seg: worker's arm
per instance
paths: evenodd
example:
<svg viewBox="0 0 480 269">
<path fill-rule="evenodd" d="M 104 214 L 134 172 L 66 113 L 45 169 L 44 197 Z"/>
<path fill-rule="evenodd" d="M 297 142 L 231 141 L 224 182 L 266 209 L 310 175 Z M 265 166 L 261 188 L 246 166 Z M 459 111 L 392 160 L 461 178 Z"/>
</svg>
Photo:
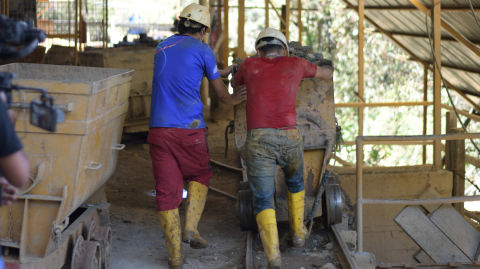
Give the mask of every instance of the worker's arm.
<svg viewBox="0 0 480 269">
<path fill-rule="evenodd" d="M 231 65 L 226 68 L 222 70 L 219 70 L 220 76 L 223 78 L 227 78 L 228 76 L 232 71 L 234 65 Z"/>
<path fill-rule="evenodd" d="M 317 66 L 317 71 L 315 77 L 316 78 L 320 78 L 326 80 L 330 80 L 333 76 L 333 67 L 329 65 L 324 65 L 326 66 Z"/>
<path fill-rule="evenodd" d="M 228 105 L 236 105 L 240 103 L 245 100 L 247 98 L 245 89 L 243 89 L 236 91 L 235 90 L 233 94 L 229 94 L 228 90 L 220 77 L 218 78 L 213 80 L 209 80 L 211 86 L 215 94 L 220 101 Z"/>
<path fill-rule="evenodd" d="M 0 157 L 0 169 L 3 175 L 13 186 L 17 187 L 21 187 L 27 183 L 29 179 L 29 161 L 25 154 L 20 150 L 14 153 L 4 157 Z"/>
</svg>

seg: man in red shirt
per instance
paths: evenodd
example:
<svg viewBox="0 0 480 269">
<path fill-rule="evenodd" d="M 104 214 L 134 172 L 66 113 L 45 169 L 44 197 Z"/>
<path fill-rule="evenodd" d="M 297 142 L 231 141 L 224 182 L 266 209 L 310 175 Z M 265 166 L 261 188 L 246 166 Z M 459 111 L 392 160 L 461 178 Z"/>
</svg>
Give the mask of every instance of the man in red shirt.
<svg viewBox="0 0 480 269">
<path fill-rule="evenodd" d="M 334 69 L 330 66 L 316 66 L 301 58 L 295 57 L 285 57 L 288 50 L 288 45 L 285 37 L 279 30 L 268 28 L 260 33 L 255 43 L 255 47 L 259 57 L 246 59 L 240 66 L 232 82 L 234 87 L 246 84 L 247 100 L 246 106 L 247 120 L 247 139 L 245 145 L 248 180 L 254 197 L 254 210 L 261 238 L 268 261 L 268 269 L 281 269 L 281 260 L 275 212 L 274 196 L 275 188 L 275 169 L 277 164 L 281 167 L 285 175 L 286 184 L 288 188 L 290 233 L 292 241 L 294 247 L 303 247 L 308 229 L 303 225 L 305 190 L 303 175 L 303 139 L 297 127 L 295 106 L 298 87 L 303 78 L 319 78 L 327 80 L 332 79 Z"/>
</svg>

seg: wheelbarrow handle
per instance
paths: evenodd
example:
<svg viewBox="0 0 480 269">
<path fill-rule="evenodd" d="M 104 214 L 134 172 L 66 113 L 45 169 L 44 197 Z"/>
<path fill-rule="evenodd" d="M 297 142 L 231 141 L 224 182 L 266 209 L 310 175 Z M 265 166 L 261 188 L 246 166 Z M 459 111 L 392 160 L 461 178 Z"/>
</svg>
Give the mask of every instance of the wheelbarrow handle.
<svg viewBox="0 0 480 269">
<path fill-rule="evenodd" d="M 101 168 L 102 166 L 102 164 L 100 163 L 93 162 L 92 161 L 91 166 L 88 166 L 84 169 L 89 170 L 97 170 Z"/>
</svg>

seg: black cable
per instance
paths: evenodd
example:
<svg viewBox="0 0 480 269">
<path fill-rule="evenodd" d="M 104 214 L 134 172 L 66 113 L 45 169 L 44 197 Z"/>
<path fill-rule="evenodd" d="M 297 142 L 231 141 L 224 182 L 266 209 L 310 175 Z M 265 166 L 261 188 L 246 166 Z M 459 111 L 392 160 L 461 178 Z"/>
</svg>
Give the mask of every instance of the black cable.
<svg viewBox="0 0 480 269">
<path fill-rule="evenodd" d="M 474 18 L 478 27 L 480 28 L 480 23 L 479 23 L 475 14 L 475 12 L 473 8 L 473 6 L 471 2 L 471 0 L 467 0 L 469 1 L 469 5 L 472 12 L 472 15 Z"/>
</svg>

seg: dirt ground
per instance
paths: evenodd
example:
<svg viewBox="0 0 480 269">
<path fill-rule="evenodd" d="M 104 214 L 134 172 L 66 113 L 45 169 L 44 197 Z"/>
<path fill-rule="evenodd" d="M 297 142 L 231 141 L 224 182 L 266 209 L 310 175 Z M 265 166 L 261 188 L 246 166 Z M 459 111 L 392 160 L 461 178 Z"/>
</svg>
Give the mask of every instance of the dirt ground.
<svg viewBox="0 0 480 269">
<path fill-rule="evenodd" d="M 135 135 L 124 135 L 122 143 L 126 144 L 125 149 L 120 152 L 117 169 L 107 183 L 106 193 L 110 208 L 110 226 L 113 232 L 113 248 L 110 269 L 131 269 L 168 268 L 168 252 L 160 226 L 155 201 L 154 181 L 147 142 L 145 133 Z M 213 268 L 240 269 L 245 267 L 246 238 L 247 232 L 241 230 L 236 213 L 236 199 L 209 190 L 206 205 L 198 227 L 200 234 L 209 244 L 209 248 L 198 250 L 191 249 L 188 244 L 182 244 L 186 258 L 185 269 L 204 268 Z M 317 226 L 305 247 L 297 249 L 288 246 L 282 254 L 284 269 L 319 268 L 329 261 L 339 267 L 336 261 L 335 248 L 329 241 L 324 230 Z M 228 121 L 207 121 L 209 132 L 208 141 L 212 159 L 236 167 L 240 167 L 240 160 L 235 147 L 233 134 L 229 134 L 229 142 L 228 159 L 224 158 L 225 139 L 224 132 Z M 235 171 L 212 164 L 213 176 L 210 182 L 211 186 L 235 196 L 242 178 L 241 172 Z M 254 234 L 253 253 L 255 268 L 266 268 L 267 261 L 258 234 Z M 288 231 L 288 224 L 279 224 L 280 237 Z M 182 223 L 184 219 L 184 203 L 179 207 Z"/>
</svg>

